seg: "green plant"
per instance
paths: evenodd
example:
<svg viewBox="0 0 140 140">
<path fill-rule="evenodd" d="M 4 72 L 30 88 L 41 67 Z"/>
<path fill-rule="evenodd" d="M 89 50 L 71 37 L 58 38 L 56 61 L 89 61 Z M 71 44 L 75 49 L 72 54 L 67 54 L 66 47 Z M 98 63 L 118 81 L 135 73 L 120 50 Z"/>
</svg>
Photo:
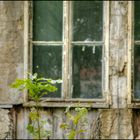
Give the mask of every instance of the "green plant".
<svg viewBox="0 0 140 140">
<path fill-rule="evenodd" d="M 86 118 L 88 113 L 88 109 L 84 107 L 76 107 L 74 110 L 73 114 L 71 113 L 70 112 L 70 107 L 68 107 L 65 112 L 66 113 L 66 117 L 68 121 L 67 123 L 63 123 L 60 125 L 60 129 L 61 128 L 64 130 L 66 130 L 68 140 L 69 139 L 76 139 L 76 136 L 80 134 L 81 133 L 82 133 L 86 132 L 85 127 L 85 126 L 87 123 L 87 118 Z"/>
<path fill-rule="evenodd" d="M 46 120 L 41 120 L 41 117 L 39 113 L 39 102 L 42 97 L 47 94 L 51 92 L 55 92 L 57 89 L 54 85 L 54 84 L 59 83 L 61 83 L 61 80 L 55 80 L 43 78 L 38 78 L 37 74 L 36 73 L 32 75 L 33 74 L 28 73 L 28 78 L 26 79 L 16 79 L 16 81 L 10 86 L 13 88 L 15 88 L 21 91 L 25 90 L 24 89 L 28 90 L 28 92 L 29 98 L 35 101 L 35 107 L 31 109 L 31 111 L 29 115 L 29 119 L 32 121 L 28 124 L 27 128 L 28 132 L 36 139 L 49 138 L 51 133 L 51 132 L 48 131 L 44 129 L 43 125 L 44 126 L 47 122 Z"/>
<path fill-rule="evenodd" d="M 28 125 L 27 128 L 28 132 L 32 135 L 34 139 L 41 139 L 45 138 L 47 139 L 51 136 L 51 132 L 46 130 L 44 127 L 44 126 L 47 122 L 47 120 L 42 120 L 40 116 L 38 110 L 37 112 L 36 108 L 31 108 L 31 113 L 30 111 L 29 117 L 31 121 Z"/>
</svg>

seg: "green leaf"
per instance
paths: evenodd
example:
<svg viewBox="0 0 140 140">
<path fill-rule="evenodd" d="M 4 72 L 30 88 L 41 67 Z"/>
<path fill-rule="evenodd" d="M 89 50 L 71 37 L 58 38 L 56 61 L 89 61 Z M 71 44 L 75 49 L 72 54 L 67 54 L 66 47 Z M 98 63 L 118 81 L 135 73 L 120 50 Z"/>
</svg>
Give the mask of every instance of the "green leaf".
<svg viewBox="0 0 140 140">
<path fill-rule="evenodd" d="M 68 124 L 64 123 L 63 122 L 60 126 L 60 128 L 65 129 L 69 128 L 68 127 Z"/>
<path fill-rule="evenodd" d="M 34 132 L 34 126 L 33 126 L 30 124 L 28 124 L 27 129 L 29 132 L 29 133 L 33 134 Z"/>
<path fill-rule="evenodd" d="M 38 119 L 37 111 L 31 111 L 29 115 L 30 119 L 33 121 Z"/>
<path fill-rule="evenodd" d="M 67 111 L 67 115 L 66 115 L 69 119 L 73 121 L 74 120 L 74 116 L 68 112 Z"/>
<path fill-rule="evenodd" d="M 80 131 L 79 129 L 77 133 L 79 134 L 87 131 L 88 130 L 80 129 Z"/>
<path fill-rule="evenodd" d="M 81 118 L 81 117 L 82 116 L 78 115 L 74 117 L 73 122 L 76 126 L 77 125 L 79 121 Z"/>
<path fill-rule="evenodd" d="M 13 83 L 12 83 L 11 87 L 13 88 L 17 88 L 20 89 L 24 88 L 25 84 L 26 84 L 25 80 L 19 79 L 15 79 L 17 80 Z"/>
<path fill-rule="evenodd" d="M 70 139 L 74 139 L 76 135 L 76 132 L 73 128 L 68 135 L 69 140 Z"/>
</svg>

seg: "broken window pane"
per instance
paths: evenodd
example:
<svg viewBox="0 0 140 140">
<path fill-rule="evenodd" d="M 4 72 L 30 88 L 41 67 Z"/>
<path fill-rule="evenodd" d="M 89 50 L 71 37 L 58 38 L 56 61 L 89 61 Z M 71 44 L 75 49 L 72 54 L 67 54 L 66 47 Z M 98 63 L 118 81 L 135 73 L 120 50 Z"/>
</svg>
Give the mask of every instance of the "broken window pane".
<svg viewBox="0 0 140 140">
<path fill-rule="evenodd" d="M 62 79 L 62 47 L 60 46 L 33 46 L 33 73 L 38 73 L 39 77 L 51 78 L 55 80 L 58 79 Z M 56 85 L 58 89 L 55 93 L 51 93 L 46 96 L 45 94 L 45 97 L 61 97 L 61 84 L 58 84 Z"/>
<path fill-rule="evenodd" d="M 94 41 L 92 40 L 101 41 L 102 39 L 103 21 L 103 1 L 73 1 L 73 40 L 76 41 Z"/>
<path fill-rule="evenodd" d="M 62 39 L 62 12 L 63 8 L 62 5 L 62 1 L 34 1 L 33 4 L 33 40 L 40 41 L 61 41 Z"/>
<path fill-rule="evenodd" d="M 135 63 L 134 68 L 134 94 L 135 98 L 136 98 L 140 99 L 140 45 L 135 45 L 134 50 L 134 65 Z"/>
<path fill-rule="evenodd" d="M 135 20 L 134 25 L 134 36 L 135 40 L 140 40 L 140 1 L 135 1 L 135 5 L 134 10 L 135 8 L 134 13 L 135 17 L 134 15 L 134 22 Z"/>
<path fill-rule="evenodd" d="M 73 93 L 72 97 L 75 98 L 101 98 L 102 96 L 101 88 L 102 84 L 101 80 L 102 74 L 101 70 L 102 66 L 102 46 L 86 46 L 82 45 L 84 46 L 74 46 L 73 49 Z"/>
</svg>

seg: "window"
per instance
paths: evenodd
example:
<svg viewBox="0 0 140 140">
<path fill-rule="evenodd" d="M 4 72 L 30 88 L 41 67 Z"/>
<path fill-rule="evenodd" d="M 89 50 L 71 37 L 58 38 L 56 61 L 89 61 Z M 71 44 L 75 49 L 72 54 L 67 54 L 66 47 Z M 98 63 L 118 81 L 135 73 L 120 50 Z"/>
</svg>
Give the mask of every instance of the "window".
<svg viewBox="0 0 140 140">
<path fill-rule="evenodd" d="M 140 3 L 139 1 L 135 1 L 134 4 L 134 99 L 140 99 L 140 15 L 139 13 Z"/>
<path fill-rule="evenodd" d="M 62 84 L 57 84 L 58 90 L 56 93 L 51 93 L 43 98 L 70 100 L 104 100 L 108 98 L 108 57 L 109 19 L 109 13 L 108 2 L 98 1 L 32 1 L 32 17 L 30 24 L 30 32 L 29 36 L 30 40 L 30 68 L 33 73 L 38 72 L 39 76 L 48 77 L 54 79 L 62 79 Z"/>
<path fill-rule="evenodd" d="M 63 34 L 62 36 L 63 28 L 63 2 L 61 1 L 34 1 L 33 4 L 33 73 L 35 73 L 35 72 L 39 74 L 39 76 L 46 77 L 54 79 L 62 79 L 62 71 L 63 43 Z M 49 97 L 61 97 L 62 86 L 61 85 L 57 85 L 58 89 L 59 90 L 55 93 L 48 94 Z"/>
</svg>

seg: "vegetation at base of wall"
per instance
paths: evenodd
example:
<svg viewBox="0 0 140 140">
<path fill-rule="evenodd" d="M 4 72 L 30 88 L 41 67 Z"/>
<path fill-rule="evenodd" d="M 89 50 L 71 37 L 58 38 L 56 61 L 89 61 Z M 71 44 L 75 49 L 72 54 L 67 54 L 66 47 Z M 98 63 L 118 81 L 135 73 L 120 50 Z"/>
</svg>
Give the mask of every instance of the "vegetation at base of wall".
<svg viewBox="0 0 140 140">
<path fill-rule="evenodd" d="M 44 139 L 49 139 L 52 134 L 52 132 L 45 129 L 44 127 L 47 123 L 47 120 L 42 120 L 40 115 L 39 114 L 38 110 L 35 108 L 31 108 L 31 113 L 30 111 L 29 117 L 31 121 L 32 122 L 28 123 L 27 129 L 29 133 L 33 136 L 34 139 L 42 139 L 46 138 Z"/>
<path fill-rule="evenodd" d="M 28 132 L 32 135 L 34 139 L 41 139 L 46 138 L 47 140 L 50 136 L 52 132 L 48 131 L 44 128 L 44 126 L 47 122 L 47 120 L 42 120 L 40 115 L 39 112 L 39 102 L 42 97 L 47 94 L 53 92 L 54 92 L 58 89 L 54 86 L 54 84 L 59 83 L 61 83 L 61 80 L 55 80 L 43 78 L 38 78 L 37 74 L 36 73 L 32 75 L 32 74 L 29 73 L 27 79 L 16 79 L 16 81 L 10 86 L 13 88 L 15 88 L 21 91 L 26 90 L 28 90 L 28 95 L 30 99 L 34 100 L 36 104 L 34 108 L 31 108 L 31 113 L 30 111 L 29 117 L 30 121 L 27 127 Z"/>
<path fill-rule="evenodd" d="M 74 112 L 70 113 L 70 108 L 67 108 L 65 114 L 66 112 L 66 118 L 67 122 L 66 123 L 62 123 L 60 126 L 60 128 L 63 128 L 61 129 L 66 130 L 68 140 L 69 139 L 77 139 L 78 135 L 82 133 L 86 132 L 86 128 L 85 127 L 87 123 L 87 119 L 88 109 L 84 107 L 76 107 L 75 109 L 74 107 Z"/>
<path fill-rule="evenodd" d="M 35 107 L 32 107 L 30 112 L 29 115 L 29 120 L 30 120 L 27 126 L 27 131 L 28 129 L 29 134 L 31 134 L 34 139 L 49 139 L 52 134 L 52 132 L 45 129 L 47 128 L 43 127 L 47 124 L 47 120 L 42 119 L 39 112 L 39 102 L 42 97 L 47 94 L 53 92 L 54 92 L 58 89 L 54 86 L 54 84 L 63 82 L 60 80 L 55 80 L 43 78 L 38 78 L 38 76 L 36 73 L 32 75 L 32 74 L 29 73 L 27 79 L 16 79 L 14 83 L 10 86 L 13 88 L 15 88 L 21 91 L 26 90 L 28 91 L 28 94 L 29 98 L 35 101 Z M 66 113 L 66 117 L 67 123 L 65 123 L 61 124 L 60 128 L 64 130 L 66 130 L 68 139 L 74 139 L 80 134 L 86 132 L 85 125 L 88 123 L 86 122 L 87 118 L 86 118 L 88 111 L 88 109 L 84 107 L 78 107 L 74 108 L 74 112 L 70 113 L 70 107 L 67 107 L 65 113 Z"/>
</svg>

